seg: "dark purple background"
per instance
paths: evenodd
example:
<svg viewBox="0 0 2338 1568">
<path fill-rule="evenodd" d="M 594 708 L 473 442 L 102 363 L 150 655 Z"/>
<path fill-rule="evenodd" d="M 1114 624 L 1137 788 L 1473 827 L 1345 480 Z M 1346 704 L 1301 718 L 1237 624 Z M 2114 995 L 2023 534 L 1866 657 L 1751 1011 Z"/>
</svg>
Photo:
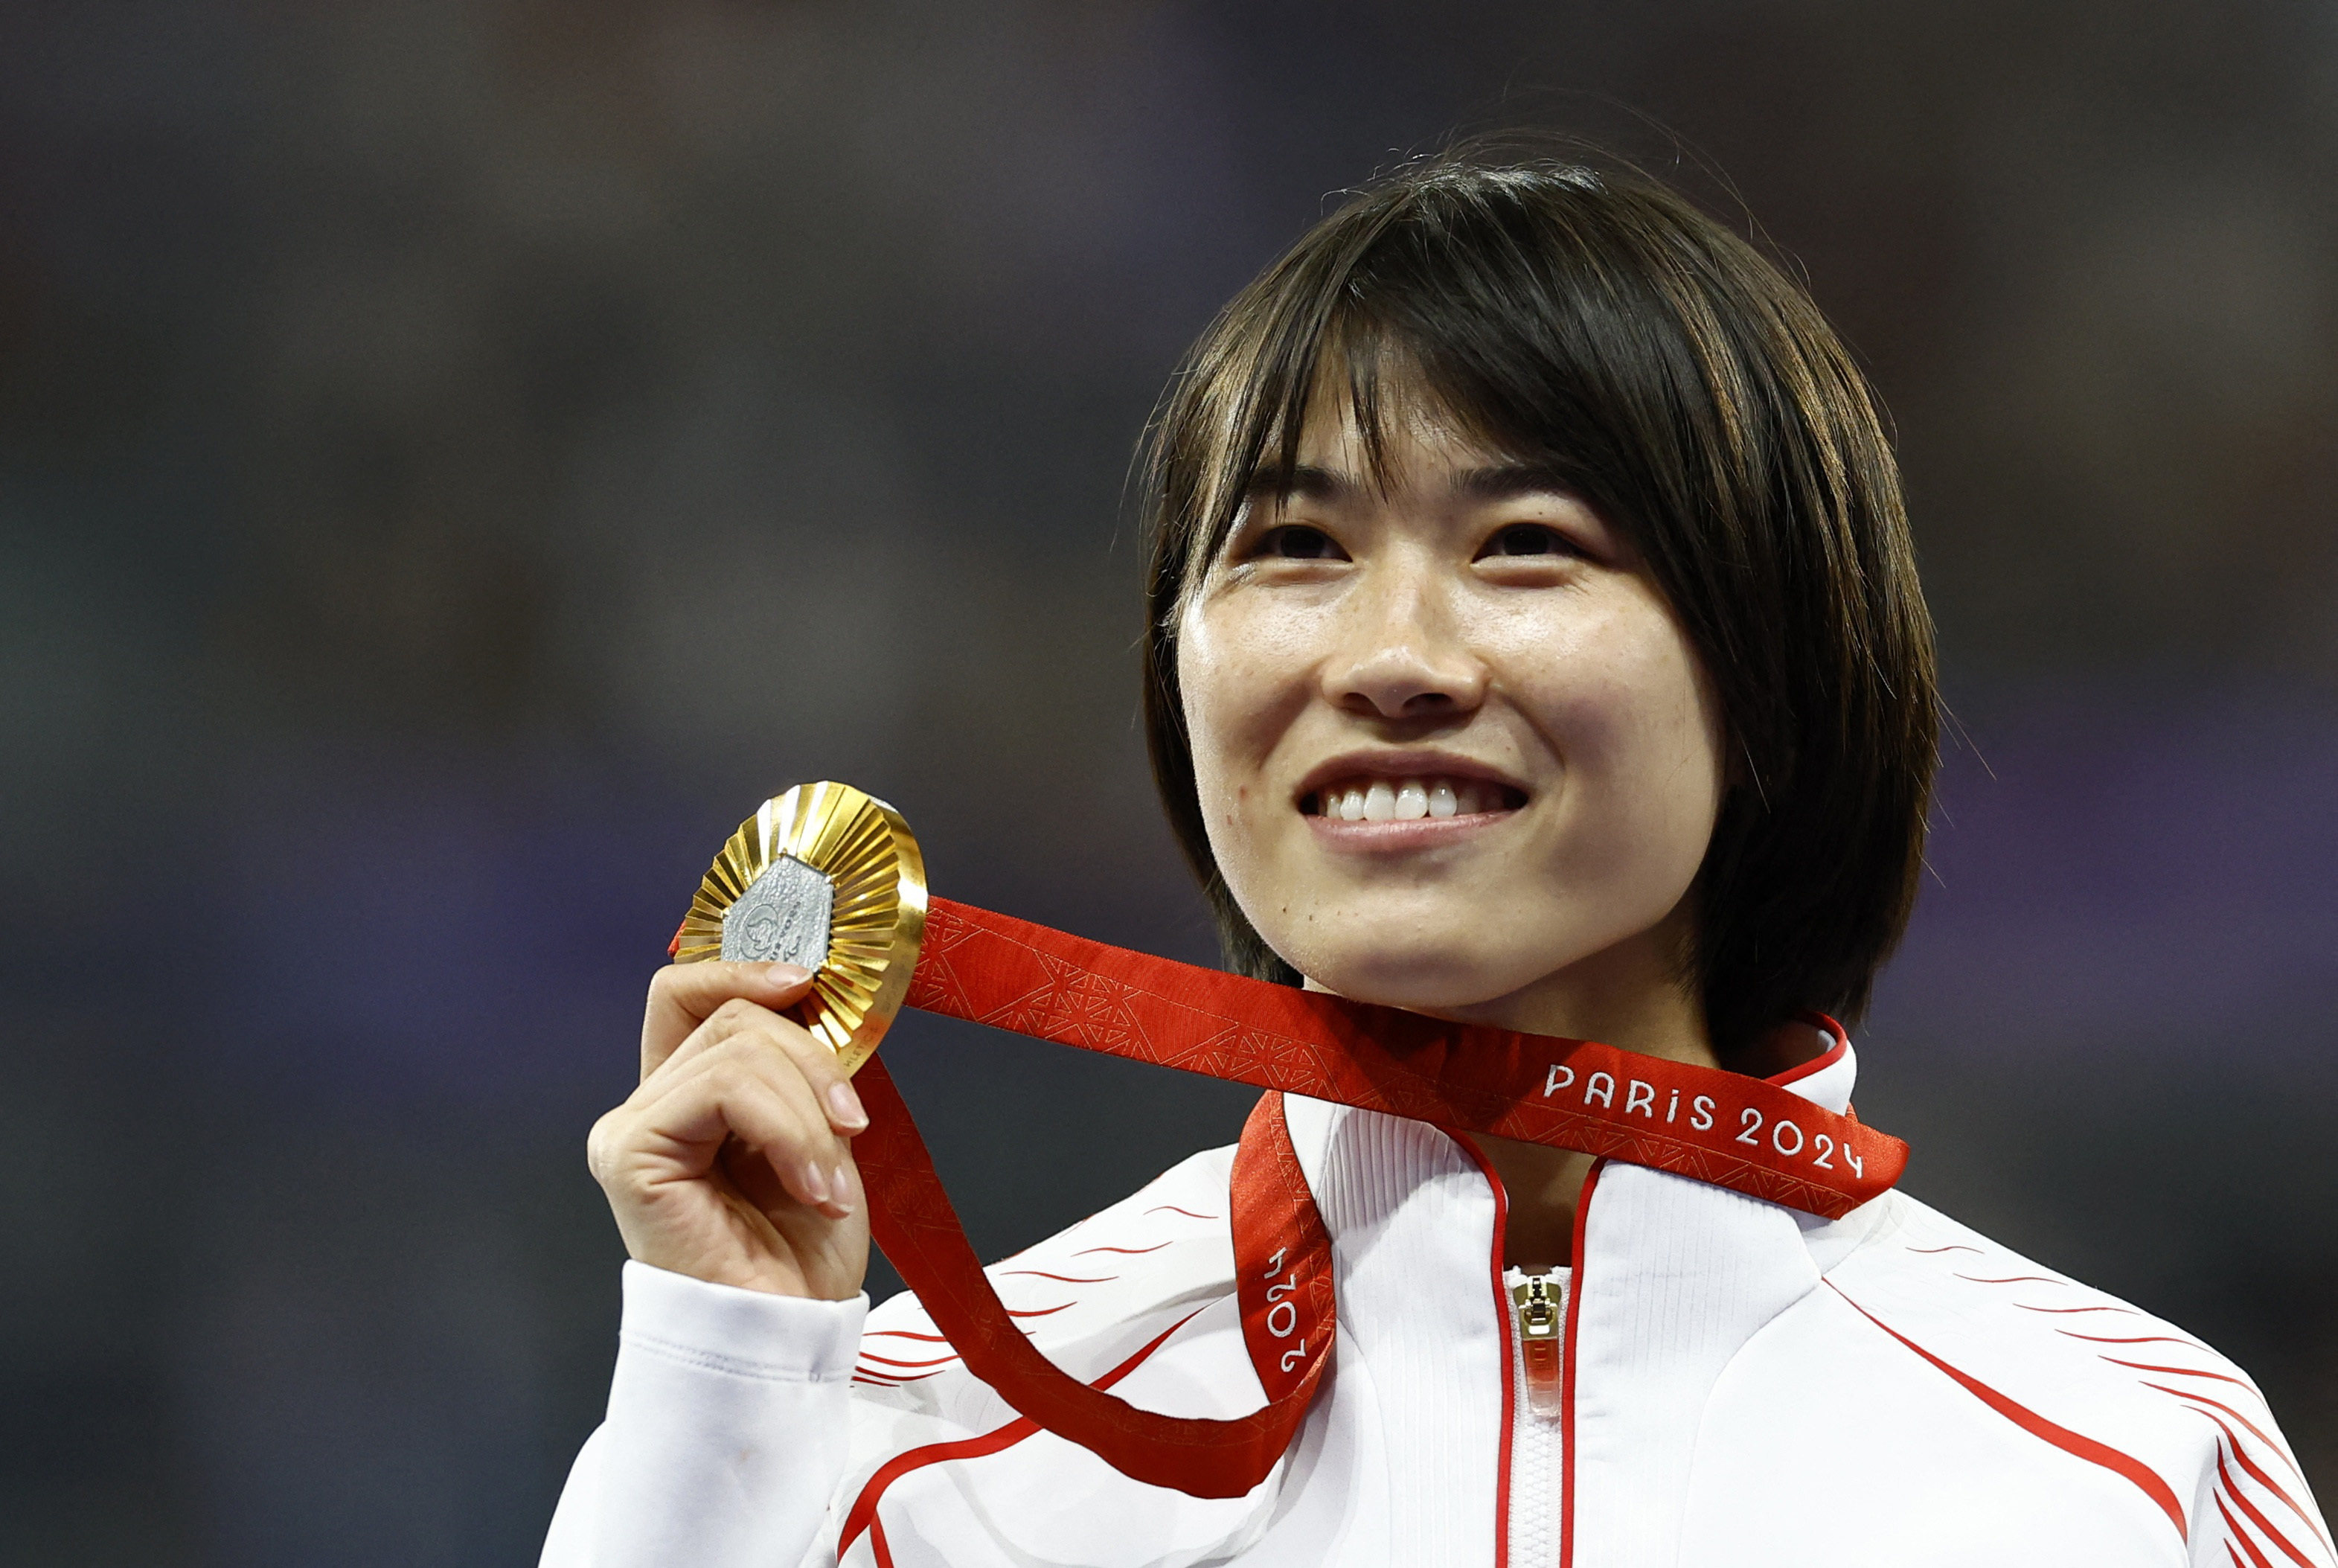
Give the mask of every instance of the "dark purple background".
<svg viewBox="0 0 2338 1568">
<path fill-rule="evenodd" d="M 0 1563 L 494 1563 L 530 1561 L 564 1470 L 605 1393 L 620 1250 L 581 1160 L 584 1127 L 627 1087 L 640 990 L 712 850 L 757 800 L 799 778 L 847 777 L 903 806 L 948 894 L 1184 958 L 1213 949 L 1150 798 L 1135 719 L 1138 556 L 1122 504 L 1130 451 L 1180 347 L 1335 191 L 1459 126 L 1555 123 L 1621 142 L 1730 212 L 1732 186 L 1853 341 L 1896 416 L 1957 717 L 1924 905 L 1866 1027 L 1862 1113 L 1914 1141 L 1910 1188 L 2025 1249 L 2186 1322 L 2255 1370 L 2316 1476 L 2338 1484 L 2338 1184 L 2329 1159 L 2338 922 L 2338 15 L 2295 4 L 1285 5 L 156 4 L 24 4 L 0 10 Z M 1239 1125 L 1244 1093 L 912 1019 L 888 1048 L 986 1249 L 1034 1239 Z"/>
</svg>

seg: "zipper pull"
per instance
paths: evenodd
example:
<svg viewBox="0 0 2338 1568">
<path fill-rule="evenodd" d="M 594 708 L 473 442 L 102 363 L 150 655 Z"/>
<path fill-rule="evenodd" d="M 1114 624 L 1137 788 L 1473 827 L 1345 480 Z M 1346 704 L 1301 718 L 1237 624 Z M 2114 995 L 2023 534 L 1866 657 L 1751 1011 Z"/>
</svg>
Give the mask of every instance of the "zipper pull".
<svg viewBox="0 0 2338 1568">
<path fill-rule="evenodd" d="M 1562 1407 L 1561 1359 L 1563 1335 L 1564 1284 L 1556 1294 L 1551 1288 L 1556 1274 L 1528 1277 L 1511 1288 L 1517 1311 L 1523 1372 L 1529 1411 L 1546 1419 L 1557 1416 Z"/>
</svg>

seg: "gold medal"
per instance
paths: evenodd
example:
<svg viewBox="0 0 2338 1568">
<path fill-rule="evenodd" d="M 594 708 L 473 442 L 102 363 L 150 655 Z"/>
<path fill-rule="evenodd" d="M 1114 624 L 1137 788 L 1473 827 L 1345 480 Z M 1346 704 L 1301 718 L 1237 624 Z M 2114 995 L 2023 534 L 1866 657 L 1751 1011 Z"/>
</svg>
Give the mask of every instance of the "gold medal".
<svg viewBox="0 0 2338 1568">
<path fill-rule="evenodd" d="M 676 961 L 783 961 L 814 971 L 813 988 L 796 1010 L 803 1025 L 835 1051 L 848 1077 L 873 1054 L 901 1004 L 918 961 L 928 897 L 921 852 L 904 819 L 891 806 L 846 784 L 824 782 L 799 785 L 767 802 L 730 839 L 710 866 L 676 940 Z"/>
</svg>

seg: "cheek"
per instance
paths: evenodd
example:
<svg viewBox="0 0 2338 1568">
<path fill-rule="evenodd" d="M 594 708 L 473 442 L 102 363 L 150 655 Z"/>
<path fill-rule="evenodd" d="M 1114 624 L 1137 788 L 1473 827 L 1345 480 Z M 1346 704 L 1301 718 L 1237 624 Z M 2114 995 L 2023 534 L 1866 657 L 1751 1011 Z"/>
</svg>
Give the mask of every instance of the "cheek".
<svg viewBox="0 0 2338 1568">
<path fill-rule="evenodd" d="M 1190 609 L 1181 622 L 1177 656 L 1178 679 L 1201 807 L 1222 862 L 1231 847 L 1220 838 L 1260 796 L 1262 775 L 1279 732 L 1280 693 L 1286 683 L 1277 676 L 1283 664 L 1270 638 L 1262 637 L 1239 614 L 1221 607 L 1213 612 Z"/>
<path fill-rule="evenodd" d="M 1205 820 L 1214 823 L 1222 811 L 1219 799 L 1228 770 L 1226 753 L 1230 743 L 1230 732 L 1239 727 L 1228 704 L 1241 691 L 1238 673 L 1228 668 L 1223 650 L 1208 634 L 1208 628 L 1196 625 L 1199 617 L 1189 614 L 1181 626 L 1176 661 L 1179 690 L 1198 794 Z"/>
<path fill-rule="evenodd" d="M 1725 732 L 1701 664 L 1668 614 L 1656 605 L 1627 603 L 1580 630 L 1563 657 L 1540 661 L 1550 673 L 1533 703 L 1558 753 L 1573 799 L 1568 814 L 1598 818 L 1606 829 L 1581 842 L 1594 854 L 1634 861 L 1668 879 L 1684 864 L 1691 876 L 1705 853 L 1725 782 Z"/>
<path fill-rule="evenodd" d="M 1626 766 L 1652 861 L 1662 861 L 1667 880 L 1690 879 L 1703 861 L 1717 815 L 1725 776 L 1723 726 L 1702 667 L 1676 633 L 1650 642 L 1633 669 L 1637 677 L 1630 695 L 1630 723 L 1622 727 Z"/>
</svg>

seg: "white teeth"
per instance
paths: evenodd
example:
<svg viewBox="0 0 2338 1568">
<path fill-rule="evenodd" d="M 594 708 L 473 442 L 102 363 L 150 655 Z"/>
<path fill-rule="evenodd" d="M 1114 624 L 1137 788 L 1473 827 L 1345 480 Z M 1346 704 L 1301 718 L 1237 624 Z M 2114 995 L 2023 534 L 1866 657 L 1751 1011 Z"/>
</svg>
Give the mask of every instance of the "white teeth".
<svg viewBox="0 0 2338 1568">
<path fill-rule="evenodd" d="M 1346 786 L 1328 786 L 1318 793 L 1321 814 L 1331 820 L 1383 822 L 1447 819 L 1507 810 L 1505 791 L 1498 785 L 1478 780 L 1418 777 L 1402 779 L 1365 779 Z"/>
</svg>

